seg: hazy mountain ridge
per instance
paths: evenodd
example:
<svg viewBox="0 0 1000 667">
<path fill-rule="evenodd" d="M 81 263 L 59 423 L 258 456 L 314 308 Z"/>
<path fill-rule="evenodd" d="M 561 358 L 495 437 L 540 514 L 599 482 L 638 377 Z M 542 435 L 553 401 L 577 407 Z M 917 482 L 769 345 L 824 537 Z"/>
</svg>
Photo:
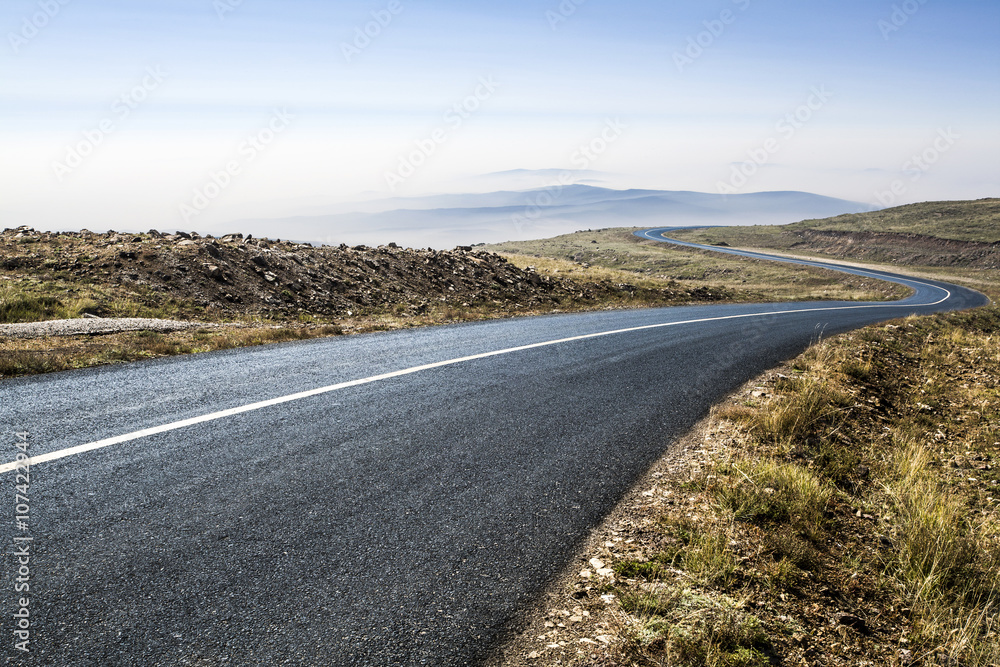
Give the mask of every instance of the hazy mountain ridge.
<svg viewBox="0 0 1000 667">
<path fill-rule="evenodd" d="M 353 211 L 275 219 L 248 219 L 231 222 L 233 227 L 260 235 L 280 226 L 286 237 L 316 243 L 387 243 L 391 241 L 412 246 L 452 247 L 456 245 L 547 237 L 593 227 L 784 224 L 811 218 L 822 218 L 871 209 L 865 204 L 803 192 L 787 191 L 733 195 L 640 189 L 617 190 L 580 184 L 572 184 L 518 191 L 435 195 L 366 202 Z"/>
</svg>

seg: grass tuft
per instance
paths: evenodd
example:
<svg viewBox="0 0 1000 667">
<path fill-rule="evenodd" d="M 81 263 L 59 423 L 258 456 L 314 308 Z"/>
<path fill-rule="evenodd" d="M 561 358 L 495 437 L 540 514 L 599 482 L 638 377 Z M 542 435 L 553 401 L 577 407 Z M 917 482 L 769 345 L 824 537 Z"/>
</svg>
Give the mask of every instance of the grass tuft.
<svg viewBox="0 0 1000 667">
<path fill-rule="evenodd" d="M 628 664 L 660 664 L 678 667 L 764 667 L 771 664 L 768 655 L 771 643 L 758 618 L 742 611 L 730 601 L 717 602 L 675 587 L 651 592 L 632 593 L 621 600 L 622 609 L 633 616 L 631 623 L 622 629 L 617 659 Z M 651 653 L 661 656 L 658 661 L 649 659 Z"/>
<path fill-rule="evenodd" d="M 737 483 L 717 486 L 714 490 L 716 499 L 722 507 L 728 510 L 736 520 L 764 524 L 788 524 L 810 539 L 814 539 L 822 534 L 824 522 L 823 516 L 832 494 L 831 488 L 809 470 L 797 465 L 765 460 L 737 459 L 726 466 L 736 473 Z"/>
<path fill-rule="evenodd" d="M 996 637 L 996 616 L 1000 609 L 1000 598 L 996 576 L 1000 566 L 1000 559 L 991 545 L 991 536 L 995 536 L 995 526 L 973 523 L 964 500 L 952 494 L 931 471 L 933 455 L 926 447 L 904 436 L 892 461 L 894 476 L 887 489 L 894 506 L 895 570 L 914 601 L 914 634 L 924 643 L 933 646 L 935 651 L 957 658 L 970 652 L 994 660 L 1000 656 L 1000 644 Z M 986 661 L 968 664 L 991 664 Z"/>
</svg>

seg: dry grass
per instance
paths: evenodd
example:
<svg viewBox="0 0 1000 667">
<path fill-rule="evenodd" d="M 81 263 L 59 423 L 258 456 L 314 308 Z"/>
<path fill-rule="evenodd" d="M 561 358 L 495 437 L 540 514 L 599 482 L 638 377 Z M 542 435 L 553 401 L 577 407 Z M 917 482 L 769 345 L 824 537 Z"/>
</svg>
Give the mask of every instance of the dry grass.
<svg viewBox="0 0 1000 667">
<path fill-rule="evenodd" d="M 86 313 L 93 313 L 97 307 L 97 303 L 89 297 L 59 297 L 54 291 L 40 290 L 44 293 L 21 289 L 6 282 L 0 286 L 0 324 L 5 323 L 32 322 L 53 319 L 69 319 L 79 317 Z"/>
<path fill-rule="evenodd" d="M 715 495 L 719 503 L 735 520 L 764 524 L 788 524 L 802 535 L 812 539 L 819 539 L 824 533 L 823 517 L 831 498 L 832 489 L 808 469 L 799 465 L 770 460 L 756 460 L 749 458 L 741 458 L 720 467 L 720 471 L 735 483 L 714 487 Z"/>
<path fill-rule="evenodd" d="M 841 389 L 811 375 L 789 378 L 781 378 L 778 385 L 782 393 L 769 401 L 767 410 L 759 410 L 754 407 L 730 408 L 720 416 L 741 422 L 755 436 L 769 443 L 791 447 L 805 436 L 817 431 L 820 426 L 836 423 L 842 416 L 845 407 L 850 404 L 851 397 Z M 851 368 L 852 372 L 857 373 L 859 369 Z"/>
<path fill-rule="evenodd" d="M 741 478 L 729 474 L 730 483 L 718 486 L 724 505 L 738 517 L 775 522 L 812 510 L 801 531 L 816 539 L 829 531 L 821 519 L 832 497 L 815 473 L 848 490 L 850 503 L 880 513 L 886 548 L 869 568 L 884 565 L 883 575 L 911 609 L 909 639 L 918 650 L 916 664 L 996 665 L 1000 659 L 1000 640 L 995 619 L 1000 608 L 1000 552 L 997 541 L 997 476 L 989 464 L 979 465 L 980 474 L 956 480 L 942 459 L 957 467 L 970 460 L 992 461 L 1000 449 L 998 438 L 1000 355 L 997 347 L 1000 313 L 996 308 L 961 314 L 907 320 L 903 326 L 875 327 L 813 348 L 791 366 L 802 375 L 793 378 L 777 377 L 771 386 L 776 393 L 759 404 L 720 411 L 720 417 L 737 421 L 757 448 L 754 457 L 773 456 L 732 465 Z M 795 487 L 800 502 L 777 503 L 783 483 Z M 867 484 L 869 471 L 876 471 L 879 484 Z M 770 484 L 774 491 L 760 492 L 761 482 Z"/>
<path fill-rule="evenodd" d="M 105 317 L 143 317 L 165 319 L 190 319 L 205 315 L 205 310 L 192 304 L 176 300 L 165 294 L 128 292 L 119 288 L 77 283 L 57 279 L 49 280 L 31 278 L 11 279 L 4 277 L 0 287 L 0 324 L 44 321 L 56 319 L 73 319 L 89 314 Z"/>
<path fill-rule="evenodd" d="M 655 653 L 661 656 L 658 660 L 639 663 L 691 667 L 765 667 L 771 664 L 765 652 L 769 647 L 769 641 L 757 618 L 741 609 L 740 604 L 728 599 L 713 600 L 676 587 L 665 587 L 655 591 L 631 593 L 622 598 L 621 608 L 627 615 L 620 624 L 620 640 L 614 651 L 616 659 L 633 662 L 637 657 Z"/>
<path fill-rule="evenodd" d="M 975 520 L 965 499 L 951 493 L 932 469 L 933 455 L 926 447 L 907 437 L 900 438 L 892 463 L 893 474 L 886 487 L 895 516 L 893 533 L 897 557 L 891 566 L 894 575 L 901 582 L 914 605 L 915 615 L 914 635 L 925 647 L 926 654 L 947 656 L 950 661 L 973 665 L 990 665 L 1000 661 L 1000 641 L 997 637 L 997 615 L 1000 610 L 1000 594 L 997 577 L 1000 572 L 1000 555 L 996 551 L 996 526 L 993 518 Z"/>
<path fill-rule="evenodd" d="M 0 340 L 0 378 L 68 370 L 168 356 L 172 356 L 337 335 L 342 331 L 337 326 L 295 327 L 248 326 L 244 327 L 225 327 L 164 333 L 154 332 L 132 332 L 94 336 L 84 335 L 34 339 Z"/>
</svg>

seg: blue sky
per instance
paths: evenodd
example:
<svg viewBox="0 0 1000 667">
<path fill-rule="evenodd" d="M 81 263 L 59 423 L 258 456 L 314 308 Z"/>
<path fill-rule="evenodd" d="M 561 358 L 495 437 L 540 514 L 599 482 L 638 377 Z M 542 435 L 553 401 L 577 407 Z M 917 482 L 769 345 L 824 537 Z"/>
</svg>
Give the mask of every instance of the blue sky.
<svg viewBox="0 0 1000 667">
<path fill-rule="evenodd" d="M 609 186 L 706 191 L 804 190 L 865 202 L 896 202 L 1000 195 L 1000 5 L 994 1 L 949 0 L 784 2 L 760 0 L 671 1 L 542 0 L 493 3 L 421 0 L 326 2 L 299 0 L 5 0 L 0 10 L 1 179 L 0 227 L 30 224 L 40 228 L 212 229 L 234 219 L 316 212 L 362 198 L 476 189 L 469 176 L 505 170 L 579 167 L 580 146 L 598 146 L 585 167 L 613 174 Z M 610 143 L 599 140 L 609 120 L 626 128 Z M 209 187 L 209 206 L 195 206 Z M 366 28 L 375 36 L 355 41 Z"/>
</svg>

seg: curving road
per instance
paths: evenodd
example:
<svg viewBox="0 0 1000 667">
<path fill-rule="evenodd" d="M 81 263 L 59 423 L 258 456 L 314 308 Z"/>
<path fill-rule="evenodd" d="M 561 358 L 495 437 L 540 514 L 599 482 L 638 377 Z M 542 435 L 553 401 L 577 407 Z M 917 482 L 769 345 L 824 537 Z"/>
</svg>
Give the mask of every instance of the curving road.
<svg viewBox="0 0 1000 667">
<path fill-rule="evenodd" d="M 912 286 L 914 295 L 896 303 L 811 303 L 702 306 L 538 317 L 290 343 L 0 382 L 4 510 L 3 650 L 10 665 L 466 665 L 482 661 L 507 625 L 642 472 L 716 401 L 745 381 L 799 352 L 817 337 L 904 315 L 980 306 L 987 298 L 962 287 L 848 268 Z M 20 432 L 26 433 L 32 473 L 25 498 L 16 499 L 14 464 Z M 30 655 L 14 648 L 21 596 L 28 596 Z M 31 507 L 22 527 L 14 523 L 18 503 Z M 20 566 L 21 575 L 31 590 L 14 593 Z"/>
</svg>

